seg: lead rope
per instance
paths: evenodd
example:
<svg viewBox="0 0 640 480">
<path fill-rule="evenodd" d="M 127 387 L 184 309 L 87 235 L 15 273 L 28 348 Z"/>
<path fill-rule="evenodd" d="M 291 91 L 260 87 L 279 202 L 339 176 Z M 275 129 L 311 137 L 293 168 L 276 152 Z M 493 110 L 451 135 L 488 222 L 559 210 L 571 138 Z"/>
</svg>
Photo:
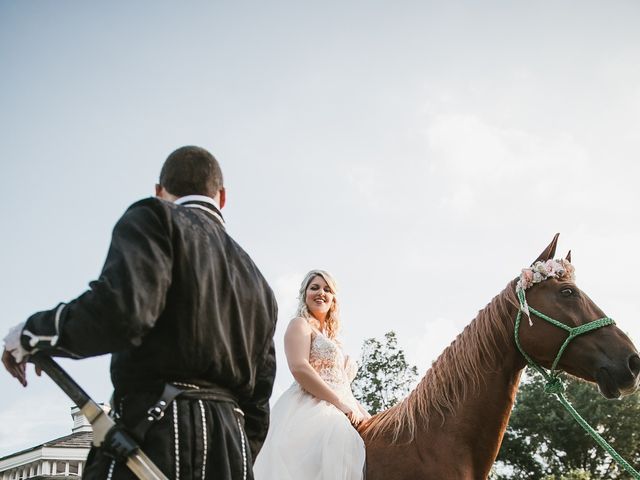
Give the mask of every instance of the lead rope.
<svg viewBox="0 0 640 480">
<path fill-rule="evenodd" d="M 579 335 L 607 325 L 615 324 L 613 319 L 605 317 L 574 328 L 568 326 L 543 314 L 528 306 L 526 302 L 524 290 L 518 290 L 517 294 L 520 304 L 520 308 L 516 317 L 514 334 L 517 347 L 526 360 L 529 366 L 541 374 L 547 382 L 544 388 L 545 392 L 554 395 L 576 421 L 595 441 L 601 447 L 612 457 L 615 462 L 623 468 L 636 480 L 640 480 L 640 474 L 579 414 L 564 395 L 565 387 L 555 369 L 562 354 L 571 340 Z M 519 334 L 519 329 L 523 311 L 528 311 L 548 322 L 569 332 L 569 335 L 561 347 L 555 359 L 549 372 L 539 365 L 525 352 L 520 343 Z"/>
</svg>

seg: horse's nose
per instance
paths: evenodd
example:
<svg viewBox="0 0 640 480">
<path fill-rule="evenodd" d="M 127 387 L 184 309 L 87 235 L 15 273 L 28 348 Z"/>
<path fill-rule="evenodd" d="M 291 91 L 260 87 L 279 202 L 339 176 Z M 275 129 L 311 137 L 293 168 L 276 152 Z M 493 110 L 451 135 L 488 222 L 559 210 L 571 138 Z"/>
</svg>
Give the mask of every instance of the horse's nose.
<svg viewBox="0 0 640 480">
<path fill-rule="evenodd" d="M 637 378 L 640 374 L 640 357 L 638 354 L 634 354 L 629 357 L 629 358 L 628 362 L 629 368 L 635 378 Z"/>
</svg>

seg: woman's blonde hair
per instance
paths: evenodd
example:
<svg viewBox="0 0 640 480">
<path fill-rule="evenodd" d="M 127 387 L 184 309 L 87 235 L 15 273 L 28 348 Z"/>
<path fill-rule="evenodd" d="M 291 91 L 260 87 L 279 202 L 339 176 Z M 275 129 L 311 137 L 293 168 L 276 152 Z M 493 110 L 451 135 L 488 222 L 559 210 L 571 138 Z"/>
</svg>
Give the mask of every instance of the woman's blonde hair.
<svg viewBox="0 0 640 480">
<path fill-rule="evenodd" d="M 314 318 L 310 312 L 306 303 L 306 291 L 313 279 L 318 275 L 326 282 L 334 296 L 333 301 L 326 316 L 324 324 L 323 333 L 327 335 L 330 339 L 335 339 L 338 333 L 340 325 L 339 314 L 339 305 L 337 295 L 337 286 L 333 277 L 327 272 L 323 270 L 311 270 L 302 281 L 298 297 L 299 301 L 296 316 L 304 318 L 308 320 Z"/>
</svg>

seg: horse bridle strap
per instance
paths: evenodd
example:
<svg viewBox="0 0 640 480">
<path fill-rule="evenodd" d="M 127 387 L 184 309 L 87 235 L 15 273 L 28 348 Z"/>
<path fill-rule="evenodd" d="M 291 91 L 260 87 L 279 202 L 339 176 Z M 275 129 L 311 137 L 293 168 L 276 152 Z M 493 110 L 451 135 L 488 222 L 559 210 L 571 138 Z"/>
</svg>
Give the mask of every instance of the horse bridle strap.
<svg viewBox="0 0 640 480">
<path fill-rule="evenodd" d="M 571 341 L 580 335 L 584 334 L 608 325 L 615 325 L 615 321 L 611 318 L 605 317 L 598 319 L 576 327 L 570 327 L 534 309 L 527 304 L 524 289 L 517 289 L 517 296 L 520 304 L 520 308 L 516 317 L 514 333 L 516 345 L 520 352 L 524 357 L 530 366 L 543 375 L 547 382 L 545 389 L 549 393 L 558 393 L 564 390 L 558 376 L 556 368 L 565 350 Z M 521 344 L 519 336 L 520 325 L 523 312 L 529 312 L 555 326 L 564 330 L 569 334 L 560 348 L 548 372 L 540 365 L 533 360 L 524 350 Z"/>
<path fill-rule="evenodd" d="M 565 388 L 556 369 L 561 357 L 569 343 L 579 335 L 610 325 L 615 325 L 615 321 L 607 316 L 576 327 L 570 327 L 528 306 L 526 301 L 524 288 L 516 290 L 520 306 L 515 322 L 514 334 L 516 346 L 529 365 L 541 374 L 547 382 L 545 386 L 545 392 L 555 395 L 560 402 L 582 428 L 621 466 L 636 480 L 640 480 L 640 474 L 576 411 L 563 394 Z M 519 337 L 519 330 L 523 312 L 530 314 L 531 313 L 555 326 L 569 332 L 568 336 L 560 348 L 549 371 L 534 361 L 522 348 Z"/>
</svg>

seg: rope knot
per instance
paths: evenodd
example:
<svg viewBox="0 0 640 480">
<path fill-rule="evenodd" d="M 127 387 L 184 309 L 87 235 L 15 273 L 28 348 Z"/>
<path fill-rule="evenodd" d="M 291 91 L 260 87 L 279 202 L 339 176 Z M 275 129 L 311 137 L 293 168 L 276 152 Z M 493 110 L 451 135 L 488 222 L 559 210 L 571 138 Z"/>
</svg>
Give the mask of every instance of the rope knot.
<svg viewBox="0 0 640 480">
<path fill-rule="evenodd" d="M 549 379 L 544 388 L 545 392 L 549 394 L 560 394 L 565 391 L 565 387 L 563 383 L 559 377 L 554 377 Z"/>
</svg>

